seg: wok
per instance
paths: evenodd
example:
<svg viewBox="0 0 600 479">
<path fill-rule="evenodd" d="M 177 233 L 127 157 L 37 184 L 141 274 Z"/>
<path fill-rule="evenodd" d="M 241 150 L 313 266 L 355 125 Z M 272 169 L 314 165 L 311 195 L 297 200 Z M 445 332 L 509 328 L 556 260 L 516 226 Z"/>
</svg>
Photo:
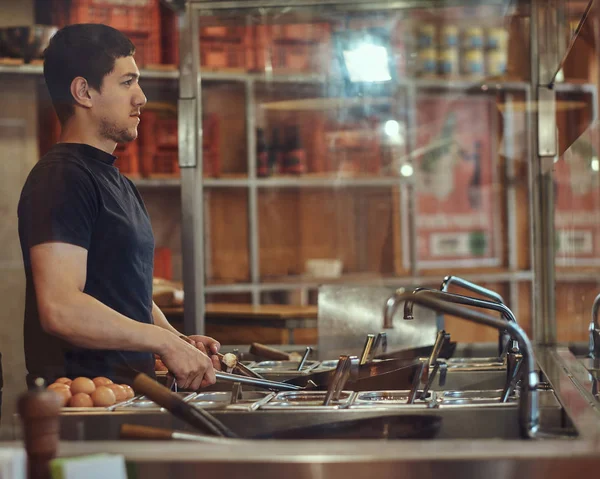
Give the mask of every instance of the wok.
<svg viewBox="0 0 600 479">
<path fill-rule="evenodd" d="M 241 438 L 246 439 L 324 440 L 341 439 L 347 440 L 382 439 L 390 440 L 407 439 L 427 439 L 434 438 L 439 432 L 441 425 L 441 417 L 432 415 L 390 415 L 356 419 L 349 419 L 309 426 L 283 429 L 272 431 L 268 434 L 254 435 Z M 165 440 L 171 439 L 206 442 L 210 442 L 211 438 L 203 435 L 152 427 L 123 424 L 119 435 L 124 439 L 139 439 L 146 440 L 150 439 Z"/>
<path fill-rule="evenodd" d="M 427 346 L 418 347 L 402 350 L 383 353 L 376 356 L 376 359 L 415 359 L 421 357 L 429 357 L 433 349 L 433 345 Z M 454 354 L 457 346 L 456 342 L 451 341 L 445 343 L 438 358 L 447 359 L 451 358 Z"/>
<path fill-rule="evenodd" d="M 421 365 L 421 361 L 415 360 L 400 360 L 395 359 L 391 360 L 376 361 L 367 363 L 359 367 L 357 378 L 352 378 L 346 383 L 345 390 L 362 391 L 388 389 L 410 389 L 413 381 L 414 375 Z M 317 372 L 300 376 L 286 380 L 284 383 L 304 387 L 308 389 L 326 390 L 334 374 L 334 370 Z"/>
</svg>

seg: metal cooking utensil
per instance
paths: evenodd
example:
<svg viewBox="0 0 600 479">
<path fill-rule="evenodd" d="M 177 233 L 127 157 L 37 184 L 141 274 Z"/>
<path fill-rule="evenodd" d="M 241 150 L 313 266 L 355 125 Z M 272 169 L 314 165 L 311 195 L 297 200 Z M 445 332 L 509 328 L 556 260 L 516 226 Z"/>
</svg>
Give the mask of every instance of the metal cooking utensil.
<svg viewBox="0 0 600 479">
<path fill-rule="evenodd" d="M 304 354 L 298 366 L 297 371 L 301 371 L 306 361 L 312 350 L 313 349 L 309 346 L 307 346 Z"/>
</svg>

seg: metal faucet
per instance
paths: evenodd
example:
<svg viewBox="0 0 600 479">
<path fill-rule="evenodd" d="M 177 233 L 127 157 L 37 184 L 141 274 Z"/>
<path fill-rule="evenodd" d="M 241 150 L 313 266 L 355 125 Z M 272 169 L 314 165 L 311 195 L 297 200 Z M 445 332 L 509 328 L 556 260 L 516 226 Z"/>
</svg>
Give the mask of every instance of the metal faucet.
<svg viewBox="0 0 600 479">
<path fill-rule="evenodd" d="M 490 326 L 501 331 L 507 329 L 511 335 L 517 339 L 523 355 L 523 374 L 525 375 L 519 400 L 519 419 L 521 434 L 527 438 L 534 438 L 539 437 L 539 410 L 538 389 L 539 375 L 535 368 L 536 364 L 531 343 L 525 332 L 517 323 L 496 318 L 487 314 L 457 306 L 436 295 L 426 291 L 416 294 L 401 289 L 388 299 L 384 307 L 383 322 L 383 328 L 389 329 L 393 327 L 393 316 L 400 302 L 410 301 L 438 312 L 452 315 L 479 324 Z"/>
<path fill-rule="evenodd" d="M 500 312 L 505 320 L 512 322 L 517 323 L 516 317 L 513 313 L 505 304 L 492 301 L 488 301 L 461 295 L 423 288 L 417 288 L 412 292 L 415 294 L 427 291 L 433 295 L 437 295 L 443 297 L 447 301 L 454 303 L 476 307 Z M 413 301 L 406 301 L 404 305 L 404 320 L 413 320 Z M 499 357 L 503 359 L 510 343 L 504 344 L 504 331 L 500 331 L 499 344 Z M 518 342 L 512 339 L 512 349 L 515 353 L 519 353 Z"/>
<path fill-rule="evenodd" d="M 446 292 L 451 285 L 455 285 L 469 291 L 480 295 L 497 303 L 505 304 L 503 297 L 498 293 L 490 289 L 456 276 L 448 275 L 443 280 L 440 287 L 440 291 Z M 507 337 L 507 332 L 505 331 L 499 333 L 499 355 L 501 359 L 504 359 L 506 351 L 510 346 L 509 344 L 510 338 Z M 439 315 L 437 319 L 438 325 L 438 329 L 443 326 L 443 316 Z M 513 350 L 515 347 L 514 340 L 513 342 Z"/>
<path fill-rule="evenodd" d="M 589 357 L 593 359 L 600 358 L 600 328 L 598 322 L 598 315 L 600 308 L 600 293 L 594 300 L 592 308 L 592 317 L 591 322 L 589 328 Z"/>
</svg>

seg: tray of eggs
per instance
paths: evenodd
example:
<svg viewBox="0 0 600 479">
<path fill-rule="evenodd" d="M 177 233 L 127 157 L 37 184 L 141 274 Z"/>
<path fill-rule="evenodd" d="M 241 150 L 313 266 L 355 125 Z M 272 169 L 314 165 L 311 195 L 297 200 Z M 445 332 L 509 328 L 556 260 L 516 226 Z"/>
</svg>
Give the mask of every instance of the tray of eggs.
<svg viewBox="0 0 600 479">
<path fill-rule="evenodd" d="M 96 377 L 92 379 L 85 377 L 78 377 L 72 380 L 65 377 L 61 377 L 47 387 L 48 390 L 52 391 L 61 396 L 63 408 L 61 412 L 79 412 L 92 410 L 107 409 L 112 409 L 135 399 L 135 395 L 133 390 L 130 385 L 122 384 L 116 384 L 108 378 L 104 377 Z"/>
</svg>

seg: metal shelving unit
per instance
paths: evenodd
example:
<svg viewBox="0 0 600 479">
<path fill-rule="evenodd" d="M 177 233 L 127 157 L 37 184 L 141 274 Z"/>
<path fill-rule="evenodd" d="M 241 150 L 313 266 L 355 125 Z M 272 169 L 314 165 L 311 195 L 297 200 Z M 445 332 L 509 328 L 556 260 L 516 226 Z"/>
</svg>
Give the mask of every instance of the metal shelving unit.
<svg viewBox="0 0 600 479">
<path fill-rule="evenodd" d="M 287 75 L 252 73 L 201 71 L 198 60 L 198 20 L 203 14 L 218 15 L 218 10 L 237 9 L 235 15 L 245 15 L 254 8 L 267 6 L 274 11 L 285 4 L 277 0 L 250 2 L 203 2 L 199 0 L 192 2 L 188 11 L 186 30 L 190 35 L 183 51 L 193 53 L 184 69 L 188 73 L 183 83 L 186 88 L 185 101 L 197 102 L 195 119 L 201 118 L 203 88 L 222 82 L 243 83 L 246 97 L 246 144 L 248 152 L 248 174 L 244 177 L 203 178 L 191 174 L 200 182 L 195 186 L 205 193 L 216 188 L 245 188 L 248 193 L 248 250 L 250 269 L 248 282 L 231 284 L 205 284 L 204 278 L 202 293 L 250 293 L 255 304 L 260 301 L 260 293 L 267 291 L 314 290 L 322 281 L 318 278 L 311 278 L 300 276 L 277 278 L 260 278 L 257 198 L 259 191 L 278 188 L 398 188 L 398 199 L 402 210 L 402 230 L 411 232 L 408 247 L 403 247 L 404 260 L 412 274 L 405 277 L 372 277 L 371 283 L 394 286 L 435 283 L 442 278 L 421 274 L 417 260 L 416 205 L 414 186 L 410 178 L 387 176 L 378 177 L 278 176 L 260 178 L 256 176 L 255 129 L 256 88 L 264 83 L 295 85 L 334 85 L 340 80 L 324 75 Z M 526 151 L 528 159 L 537 160 L 537 145 L 530 140 L 538 124 L 531 121 L 532 114 L 528 109 L 529 102 L 538 100 L 538 85 L 531 81 L 466 78 L 432 78 L 400 78 L 393 87 L 408 99 L 404 106 L 408 112 L 407 124 L 409 133 L 415 124 L 416 94 L 421 91 L 440 93 L 489 94 L 502 93 L 507 104 L 525 102 Z M 502 240 L 508 250 L 505 255 L 504 269 L 500 272 L 464 274 L 466 278 L 478 282 L 499 282 L 508 284 L 511 304 L 516 309 L 520 282 L 534 281 L 534 264 L 531 269 L 521 270 L 517 253 L 518 227 L 516 216 L 518 209 L 514 165 L 512 159 L 507 159 L 503 173 L 507 186 L 501 199 L 508 218 Z M 364 10 L 440 7 L 437 2 L 383 2 L 369 3 L 362 0 L 316 2 L 311 0 L 291 3 L 305 9 L 315 7 L 320 12 L 328 9 L 353 12 Z M 560 93 L 577 92 L 595 93 L 594 85 L 582 84 L 556 83 L 553 90 Z M 186 317 L 186 328 L 200 330 L 203 326 L 203 304 Z M 205 238 L 211 238 L 205 220 L 199 220 L 204 226 L 188 233 Z M 345 282 L 360 282 L 365 276 L 348 274 L 332 281 Z M 513 138 L 516 133 L 506 121 L 503 132 L 504 138 Z M 594 276 L 591 274 L 572 274 L 574 281 Z M 196 151 L 195 161 L 201 162 L 201 152 Z M 415 139 L 409 136 L 408 142 L 414 145 Z M 344 106 L 341 99 L 334 107 Z M 515 13 L 518 7 L 513 5 L 511 12 Z M 503 155 L 512 158 L 510 150 Z M 199 274 L 190 268 L 188 274 Z M 535 31 L 530 37 L 537 40 Z M 463 6 L 468 2 L 455 2 Z M 496 5 L 507 6 L 504 1 Z M 507 114 L 512 115 L 509 104 Z"/>
</svg>

